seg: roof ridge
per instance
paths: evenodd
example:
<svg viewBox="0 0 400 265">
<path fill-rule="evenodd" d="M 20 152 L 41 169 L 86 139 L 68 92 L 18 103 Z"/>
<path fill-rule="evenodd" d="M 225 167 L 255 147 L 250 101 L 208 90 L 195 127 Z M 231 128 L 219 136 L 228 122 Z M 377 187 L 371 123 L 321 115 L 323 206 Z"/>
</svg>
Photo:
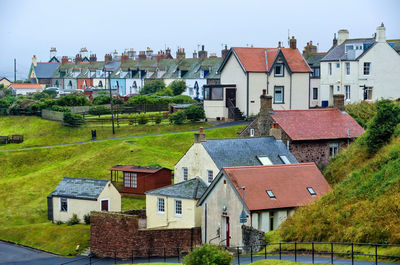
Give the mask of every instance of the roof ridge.
<svg viewBox="0 0 400 265">
<path fill-rule="evenodd" d="M 295 109 L 279 110 L 274 110 L 271 112 L 287 112 L 304 111 L 331 111 L 335 110 L 340 111 L 336 108 L 316 108 L 314 109 Z"/>
<path fill-rule="evenodd" d="M 303 163 L 287 164 L 263 165 L 249 166 L 224 167 L 223 166 L 224 171 L 226 169 L 234 169 L 238 170 L 244 168 L 266 168 L 283 167 L 291 167 L 308 166 L 315 166 L 315 163 L 313 162 L 307 162 Z"/>
<path fill-rule="evenodd" d="M 73 179 L 88 180 L 103 181 L 107 181 L 107 182 L 110 180 L 104 179 L 100 179 L 90 178 L 86 178 L 74 177 L 64 176 L 63 179 L 65 178 L 68 179 Z"/>
</svg>

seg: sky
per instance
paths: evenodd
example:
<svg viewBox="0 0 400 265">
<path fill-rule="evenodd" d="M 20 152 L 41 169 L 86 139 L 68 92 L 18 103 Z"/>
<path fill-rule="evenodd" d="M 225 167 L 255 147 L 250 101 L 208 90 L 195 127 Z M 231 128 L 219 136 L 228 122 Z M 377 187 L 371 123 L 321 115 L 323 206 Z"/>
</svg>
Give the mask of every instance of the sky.
<svg viewBox="0 0 400 265">
<path fill-rule="evenodd" d="M 104 60 L 104 54 L 116 50 L 120 53 L 126 49 L 133 48 L 137 51 L 150 47 L 155 52 L 170 46 L 174 57 L 177 47 L 185 48 L 187 58 L 192 56 L 193 50 L 198 50 L 199 45 L 204 45 L 207 51 L 219 54 L 224 44 L 231 46 L 277 47 L 279 40 L 287 47 L 288 32 L 297 39 L 297 47 L 301 52 L 308 41 L 312 40 L 313 44 L 317 44 L 320 52 L 326 51 L 331 46 L 334 33 L 341 29 L 349 30 L 350 38 L 371 37 L 382 22 L 385 24 L 387 39 L 400 39 L 400 1 L 396 0 L 333 0 L 309 0 L 305 1 L 295 0 L 276 1 L 262 0 L 204 0 L 200 1 L 180 0 L 148 0 L 144 1 L 102 0 L 69 0 L 65 1 L 43 0 L 0 0 L 0 76 L 5 76 L 14 81 L 14 57 L 17 61 L 17 79 L 23 80 L 27 77 L 33 55 L 37 55 L 38 61 L 48 61 L 50 47 L 57 47 L 57 56 L 64 55 L 74 57 L 83 46 L 97 55 L 98 60 Z"/>
</svg>

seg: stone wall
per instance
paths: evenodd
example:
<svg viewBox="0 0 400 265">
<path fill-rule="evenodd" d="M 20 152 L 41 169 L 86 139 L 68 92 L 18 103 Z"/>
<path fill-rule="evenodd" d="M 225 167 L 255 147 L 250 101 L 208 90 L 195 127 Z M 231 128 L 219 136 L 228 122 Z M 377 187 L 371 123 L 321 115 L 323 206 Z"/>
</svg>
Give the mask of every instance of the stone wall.
<svg viewBox="0 0 400 265">
<path fill-rule="evenodd" d="M 138 217 L 134 215 L 128 215 L 113 213 L 103 213 L 97 212 L 91 214 L 91 252 L 97 256 L 102 257 L 108 256 L 113 258 L 115 251 L 118 258 L 130 258 L 134 249 L 134 257 L 146 257 L 149 253 L 149 249 L 151 256 L 163 256 L 165 251 L 165 256 L 176 256 L 178 252 L 188 251 L 193 247 L 201 244 L 201 232 L 200 228 L 182 229 L 138 229 Z"/>
<path fill-rule="evenodd" d="M 244 247 L 243 248 L 244 252 L 249 253 L 250 253 L 252 249 L 253 253 L 260 251 L 266 244 L 265 233 L 256 229 L 255 228 L 243 225 L 242 228 L 242 235 Z"/>
<path fill-rule="evenodd" d="M 54 121 L 58 121 L 63 122 L 64 114 L 65 113 L 61 112 L 49 110 L 44 109 L 44 110 L 41 111 L 41 115 L 42 119 L 50 120 Z"/>
</svg>

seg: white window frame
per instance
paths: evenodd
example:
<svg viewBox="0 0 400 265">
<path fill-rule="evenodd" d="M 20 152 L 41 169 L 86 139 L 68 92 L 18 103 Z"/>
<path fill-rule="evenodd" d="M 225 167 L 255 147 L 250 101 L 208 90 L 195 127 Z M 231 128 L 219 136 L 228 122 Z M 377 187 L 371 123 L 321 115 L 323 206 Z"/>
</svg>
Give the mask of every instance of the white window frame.
<svg viewBox="0 0 400 265">
<path fill-rule="evenodd" d="M 318 87 L 313 87 L 313 92 L 312 99 L 314 100 L 318 100 L 318 95 L 319 97 L 318 92 Z"/>
<path fill-rule="evenodd" d="M 266 190 L 267 195 L 272 199 L 275 199 L 276 197 L 274 193 L 273 194 L 272 190 Z"/>
<path fill-rule="evenodd" d="M 337 143 L 333 143 L 329 144 L 329 156 L 332 158 L 336 156 L 339 152 L 339 144 Z"/>
<path fill-rule="evenodd" d="M 283 77 L 284 75 L 284 65 L 282 64 L 276 64 L 274 68 L 274 76 L 279 77 Z M 276 69 L 279 67 L 281 71 L 280 72 L 282 73 L 277 74 L 276 71 Z"/>
<path fill-rule="evenodd" d="M 124 172 L 124 187 L 129 188 L 137 188 L 137 173 L 128 172 Z"/>
<path fill-rule="evenodd" d="M 364 99 L 365 100 L 372 100 L 372 97 L 373 87 L 365 87 L 365 90 L 367 94 L 367 98 Z M 362 97 L 364 98 L 364 96 Z"/>
<path fill-rule="evenodd" d="M 157 213 L 160 214 L 165 214 L 165 199 L 163 198 L 157 197 Z"/>
<path fill-rule="evenodd" d="M 182 167 L 182 179 L 183 181 L 187 181 L 188 179 L 188 168 L 186 167 Z"/>
<path fill-rule="evenodd" d="M 211 183 L 213 180 L 213 170 L 207 170 L 207 179 L 209 184 L 211 184 Z"/>
<path fill-rule="evenodd" d="M 329 75 L 332 75 L 332 63 L 328 63 L 328 71 Z"/>
<path fill-rule="evenodd" d="M 273 164 L 269 157 L 267 156 L 257 156 L 258 159 L 262 165 L 273 165 Z"/>
<path fill-rule="evenodd" d="M 60 197 L 59 200 L 59 211 L 62 212 L 68 212 L 69 206 L 69 199 L 67 198 Z M 66 200 L 67 209 L 66 210 L 62 210 L 62 200 L 66 199 L 64 200 Z"/>
<path fill-rule="evenodd" d="M 348 62 L 346 62 L 346 75 L 350 75 L 350 63 Z"/>
<path fill-rule="evenodd" d="M 352 86 L 348 85 L 343 86 L 345 87 L 345 100 L 350 100 L 351 98 L 351 87 Z"/>
<path fill-rule="evenodd" d="M 307 187 L 307 189 L 310 194 L 310 195 L 315 196 L 316 194 L 315 190 L 311 187 Z"/>
<path fill-rule="evenodd" d="M 363 65 L 363 75 L 365 75 L 369 76 L 371 71 L 371 63 L 369 62 L 364 62 Z"/>
<path fill-rule="evenodd" d="M 251 128 L 250 131 L 250 137 L 254 137 L 255 136 L 255 132 L 254 128 Z"/>
<path fill-rule="evenodd" d="M 107 201 L 108 203 L 108 212 L 110 212 L 110 199 L 108 198 L 104 198 L 106 199 L 101 199 L 100 201 L 100 205 L 99 210 L 102 211 L 102 203 L 103 201 Z"/>
<path fill-rule="evenodd" d="M 183 200 L 174 200 L 174 210 L 175 216 L 181 217 L 183 212 L 182 201 Z M 180 213 L 178 213 L 178 209 L 180 208 Z M 178 208 L 178 203 L 180 203 L 180 205 Z"/>
<path fill-rule="evenodd" d="M 280 158 L 284 164 L 291 164 L 291 163 L 287 157 L 288 156 L 282 155 L 279 156 Z"/>
<path fill-rule="evenodd" d="M 274 102 L 272 103 L 277 104 L 284 104 L 284 86 L 275 86 L 274 89 Z M 276 98 L 276 92 L 277 90 L 281 90 L 282 98 L 282 100 L 281 101 L 277 101 Z"/>
</svg>

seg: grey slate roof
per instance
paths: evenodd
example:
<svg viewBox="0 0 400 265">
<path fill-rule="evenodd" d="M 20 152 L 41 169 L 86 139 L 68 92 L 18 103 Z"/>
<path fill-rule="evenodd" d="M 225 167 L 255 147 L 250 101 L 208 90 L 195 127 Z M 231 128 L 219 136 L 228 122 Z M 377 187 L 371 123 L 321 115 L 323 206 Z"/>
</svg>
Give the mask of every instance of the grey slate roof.
<svg viewBox="0 0 400 265">
<path fill-rule="evenodd" d="M 201 178 L 195 177 L 197 178 L 192 179 L 172 185 L 160 188 L 146 192 L 145 194 L 152 195 L 157 195 L 169 197 L 188 199 L 199 199 L 208 187 Z"/>
<path fill-rule="evenodd" d="M 223 167 L 242 166 L 246 166 L 263 165 L 256 156 L 267 156 L 273 164 L 283 164 L 283 162 L 279 156 L 286 156 L 291 163 L 298 163 L 296 159 L 285 146 L 281 140 L 277 140 L 273 137 L 264 137 L 260 138 L 249 138 L 227 139 L 209 140 L 201 143 L 204 147 L 218 168 L 219 170 Z"/>
<path fill-rule="evenodd" d="M 368 44 L 372 46 L 375 42 L 375 38 L 369 38 L 365 39 L 349 39 L 347 40 L 343 43 L 333 48 L 325 57 L 320 60 L 323 61 L 333 61 L 344 60 L 348 60 L 346 55 L 345 52 L 345 45 L 350 43 L 359 44 Z M 369 49 L 365 49 L 363 53 L 364 54 Z M 352 60 L 358 60 L 356 59 L 362 55 L 362 54 L 361 55 L 354 59 Z"/>
<path fill-rule="evenodd" d="M 57 197 L 63 197 L 81 199 L 92 200 L 96 200 L 108 182 L 108 180 L 82 178 L 64 177 L 53 192 L 48 196 Z"/>
<path fill-rule="evenodd" d="M 35 67 L 34 68 L 35 73 L 37 78 L 51 78 L 55 72 L 58 68 L 60 64 L 56 63 L 37 63 L 37 66 Z"/>
<path fill-rule="evenodd" d="M 320 67 L 320 63 L 321 59 L 325 57 L 328 54 L 324 53 L 315 53 L 313 54 L 312 54 L 306 59 L 309 66 L 312 67 Z"/>
</svg>

